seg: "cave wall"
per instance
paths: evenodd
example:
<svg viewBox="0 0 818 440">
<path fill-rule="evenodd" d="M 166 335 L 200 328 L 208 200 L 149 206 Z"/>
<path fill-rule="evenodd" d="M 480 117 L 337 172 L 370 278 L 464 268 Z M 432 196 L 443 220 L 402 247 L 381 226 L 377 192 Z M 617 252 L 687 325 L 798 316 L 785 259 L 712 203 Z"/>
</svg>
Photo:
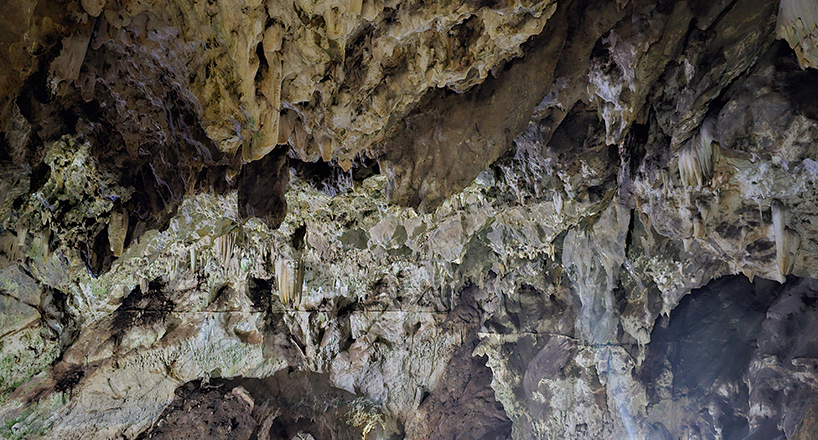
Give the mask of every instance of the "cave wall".
<svg viewBox="0 0 818 440">
<path fill-rule="evenodd" d="M 818 16 L 812 1 L 661 1 L 312 2 L 299 0 L 241 1 L 16 1 L 0 21 L 0 438 L 112 439 L 117 438 L 453 438 L 808 439 L 818 435 L 816 308 L 818 268 Z"/>
</svg>

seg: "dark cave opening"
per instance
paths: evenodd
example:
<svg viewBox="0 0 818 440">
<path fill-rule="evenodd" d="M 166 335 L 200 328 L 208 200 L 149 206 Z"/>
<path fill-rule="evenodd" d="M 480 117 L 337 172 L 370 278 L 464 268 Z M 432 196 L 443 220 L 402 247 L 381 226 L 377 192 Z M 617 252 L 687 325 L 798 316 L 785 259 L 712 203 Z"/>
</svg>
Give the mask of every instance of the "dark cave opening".
<svg viewBox="0 0 818 440">
<path fill-rule="evenodd" d="M 322 192 L 330 196 L 335 196 L 350 191 L 354 185 L 359 183 L 371 176 L 380 174 L 380 169 L 377 160 L 362 156 L 357 157 L 348 171 L 344 171 L 335 160 L 328 162 L 320 160 L 316 162 L 308 162 L 299 160 L 292 151 L 289 155 L 289 165 L 291 172 L 306 182 L 314 189 Z"/>
<path fill-rule="evenodd" d="M 752 282 L 746 277 L 738 275 L 719 278 L 685 296 L 669 317 L 661 317 L 653 331 L 645 360 L 641 368 L 641 379 L 646 385 L 650 405 L 656 405 L 669 394 L 672 401 L 688 410 L 682 425 L 691 432 L 697 432 L 705 438 L 719 438 L 739 440 L 793 438 L 793 433 L 807 428 L 799 428 L 806 413 L 818 402 L 810 385 L 812 378 L 818 377 L 814 368 L 799 365 L 801 359 L 818 359 L 818 335 L 814 330 L 818 321 L 818 282 L 813 279 L 788 277 L 784 283 L 758 278 Z"/>
<path fill-rule="evenodd" d="M 138 439 L 178 439 L 182 438 L 243 439 L 247 440 L 266 439 L 270 440 L 302 438 L 341 440 L 355 440 L 374 437 L 364 437 L 365 426 L 359 424 L 368 415 L 377 420 L 377 410 L 365 400 L 346 391 L 334 387 L 330 384 L 329 375 L 289 369 L 284 369 L 267 378 L 212 378 L 208 381 L 194 380 L 179 387 L 176 391 L 174 400 L 154 425 L 140 435 Z M 370 426 L 369 429 L 379 430 L 380 426 Z"/>
</svg>

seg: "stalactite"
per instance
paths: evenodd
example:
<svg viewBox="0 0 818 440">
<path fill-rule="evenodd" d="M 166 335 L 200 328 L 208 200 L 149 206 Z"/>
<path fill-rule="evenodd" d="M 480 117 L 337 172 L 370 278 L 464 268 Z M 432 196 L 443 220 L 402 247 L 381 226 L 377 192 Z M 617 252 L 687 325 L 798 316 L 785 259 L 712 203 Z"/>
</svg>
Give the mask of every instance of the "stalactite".
<svg viewBox="0 0 818 440">
<path fill-rule="evenodd" d="M 289 264 L 284 258 L 279 258 L 276 262 L 275 266 L 276 280 L 280 299 L 282 303 L 286 305 L 290 304 L 293 298 L 292 285 L 290 275 L 290 269 Z"/>
<path fill-rule="evenodd" d="M 777 37 L 786 40 L 794 51 L 799 63 L 802 68 L 818 68 L 818 3 L 813 0 L 781 0 L 777 23 Z"/>
<path fill-rule="evenodd" d="M 705 227 L 705 222 L 702 216 L 698 213 L 693 216 L 692 224 L 693 222 L 693 236 L 697 238 L 703 238 L 706 236 Z"/>
<path fill-rule="evenodd" d="M 692 187 L 700 187 L 707 183 L 712 177 L 712 145 L 708 142 L 703 142 L 702 137 L 698 136 L 691 141 L 686 148 L 682 149 L 679 154 L 679 169 L 682 182 L 685 186 Z"/>
<path fill-rule="evenodd" d="M 702 125 L 700 132 L 693 136 L 685 147 L 679 151 L 679 170 L 682 183 L 688 187 L 701 187 L 709 182 L 713 178 L 714 164 L 718 157 L 719 144 L 714 139 L 714 130 L 715 118 L 712 117 L 705 120 Z"/>
<path fill-rule="evenodd" d="M 116 258 L 121 256 L 124 250 L 126 237 L 128 229 L 128 215 L 120 212 L 112 212 L 108 224 L 108 237 L 110 249 Z"/>
<path fill-rule="evenodd" d="M 753 282 L 755 274 L 755 272 L 752 268 L 746 267 L 742 269 L 742 273 L 748 278 L 751 283 Z"/>
<path fill-rule="evenodd" d="M 240 249 L 239 244 L 240 238 L 238 230 L 234 230 L 216 238 L 214 241 L 213 251 L 221 266 L 225 268 L 230 273 L 238 273 L 239 269 L 239 253 Z"/>
<path fill-rule="evenodd" d="M 698 201 L 695 203 L 697 211 L 693 216 L 694 236 L 698 238 L 707 238 L 708 234 L 706 228 L 708 220 L 711 216 L 711 209 L 708 203 L 702 201 Z"/>
<path fill-rule="evenodd" d="M 278 291 L 281 302 L 286 305 L 298 305 L 301 300 L 305 268 L 305 264 L 300 251 L 296 251 L 296 255 L 295 262 L 283 257 L 277 259 L 274 266 Z"/>
<path fill-rule="evenodd" d="M 305 264 L 303 259 L 300 255 L 296 264 L 294 281 L 293 290 L 293 297 L 295 304 L 299 304 L 301 300 L 303 284 L 305 268 Z"/>
<path fill-rule="evenodd" d="M 28 234 L 28 229 L 26 228 L 21 228 L 17 230 L 17 246 L 21 248 L 25 246 L 25 242 Z"/>
<path fill-rule="evenodd" d="M 139 281 L 139 286 L 140 290 L 144 295 L 149 289 L 149 283 L 148 279 L 143 277 Z"/>
<path fill-rule="evenodd" d="M 772 220 L 775 239 L 776 259 L 779 272 L 781 276 L 785 276 L 791 273 L 800 244 L 800 236 L 794 231 L 787 227 L 788 219 L 788 208 L 779 201 L 772 202 Z"/>
</svg>

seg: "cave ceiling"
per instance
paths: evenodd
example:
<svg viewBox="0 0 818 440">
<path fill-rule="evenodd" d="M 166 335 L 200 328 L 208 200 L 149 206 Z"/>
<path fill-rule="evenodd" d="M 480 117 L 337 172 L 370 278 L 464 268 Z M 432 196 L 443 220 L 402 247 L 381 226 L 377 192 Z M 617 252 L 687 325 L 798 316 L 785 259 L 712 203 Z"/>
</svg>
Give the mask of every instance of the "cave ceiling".
<svg viewBox="0 0 818 440">
<path fill-rule="evenodd" d="M 0 438 L 119 439 L 155 438 L 274 439 L 815 439 L 818 435 L 818 6 L 815 0 L 650 1 L 642 0 L 470 0 L 466 2 L 370 0 L 9 0 L 0 15 Z"/>
</svg>

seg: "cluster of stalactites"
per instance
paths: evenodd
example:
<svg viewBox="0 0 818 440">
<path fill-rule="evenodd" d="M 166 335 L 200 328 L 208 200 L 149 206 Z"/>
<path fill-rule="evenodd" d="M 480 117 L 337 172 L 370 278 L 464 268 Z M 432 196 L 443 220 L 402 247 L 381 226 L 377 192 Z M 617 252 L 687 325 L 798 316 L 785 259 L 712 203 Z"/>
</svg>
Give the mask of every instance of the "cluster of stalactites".
<svg viewBox="0 0 818 440">
<path fill-rule="evenodd" d="M 818 68 L 818 0 L 781 0 L 776 31 L 777 37 L 786 40 L 797 56 L 799 64 L 802 68 Z"/>
<path fill-rule="evenodd" d="M 268 261 L 275 259 L 273 263 L 277 291 L 281 302 L 285 305 L 300 304 L 305 267 L 301 251 L 296 251 L 294 260 L 278 254 L 273 248 L 263 250 L 263 258 Z M 219 264 L 226 269 L 228 274 L 241 277 L 246 276 L 241 274 L 240 267 L 243 240 L 238 229 L 215 238 L 213 245 L 213 253 Z M 191 267 L 196 268 L 196 258 L 193 248 L 191 248 Z"/>
<path fill-rule="evenodd" d="M 715 121 L 707 120 L 702 126 L 701 132 L 693 136 L 686 146 L 680 150 L 678 163 L 681 181 L 686 187 L 700 187 L 708 183 L 713 176 L 715 157 L 718 153 L 719 146 L 714 140 L 712 133 L 712 128 Z"/>
<path fill-rule="evenodd" d="M 304 274 L 304 264 L 302 259 L 298 258 L 295 264 L 294 273 L 291 273 L 291 264 L 287 259 L 279 258 L 275 264 L 275 273 L 280 299 L 283 304 L 287 305 L 300 303 L 301 297 Z"/>
</svg>

